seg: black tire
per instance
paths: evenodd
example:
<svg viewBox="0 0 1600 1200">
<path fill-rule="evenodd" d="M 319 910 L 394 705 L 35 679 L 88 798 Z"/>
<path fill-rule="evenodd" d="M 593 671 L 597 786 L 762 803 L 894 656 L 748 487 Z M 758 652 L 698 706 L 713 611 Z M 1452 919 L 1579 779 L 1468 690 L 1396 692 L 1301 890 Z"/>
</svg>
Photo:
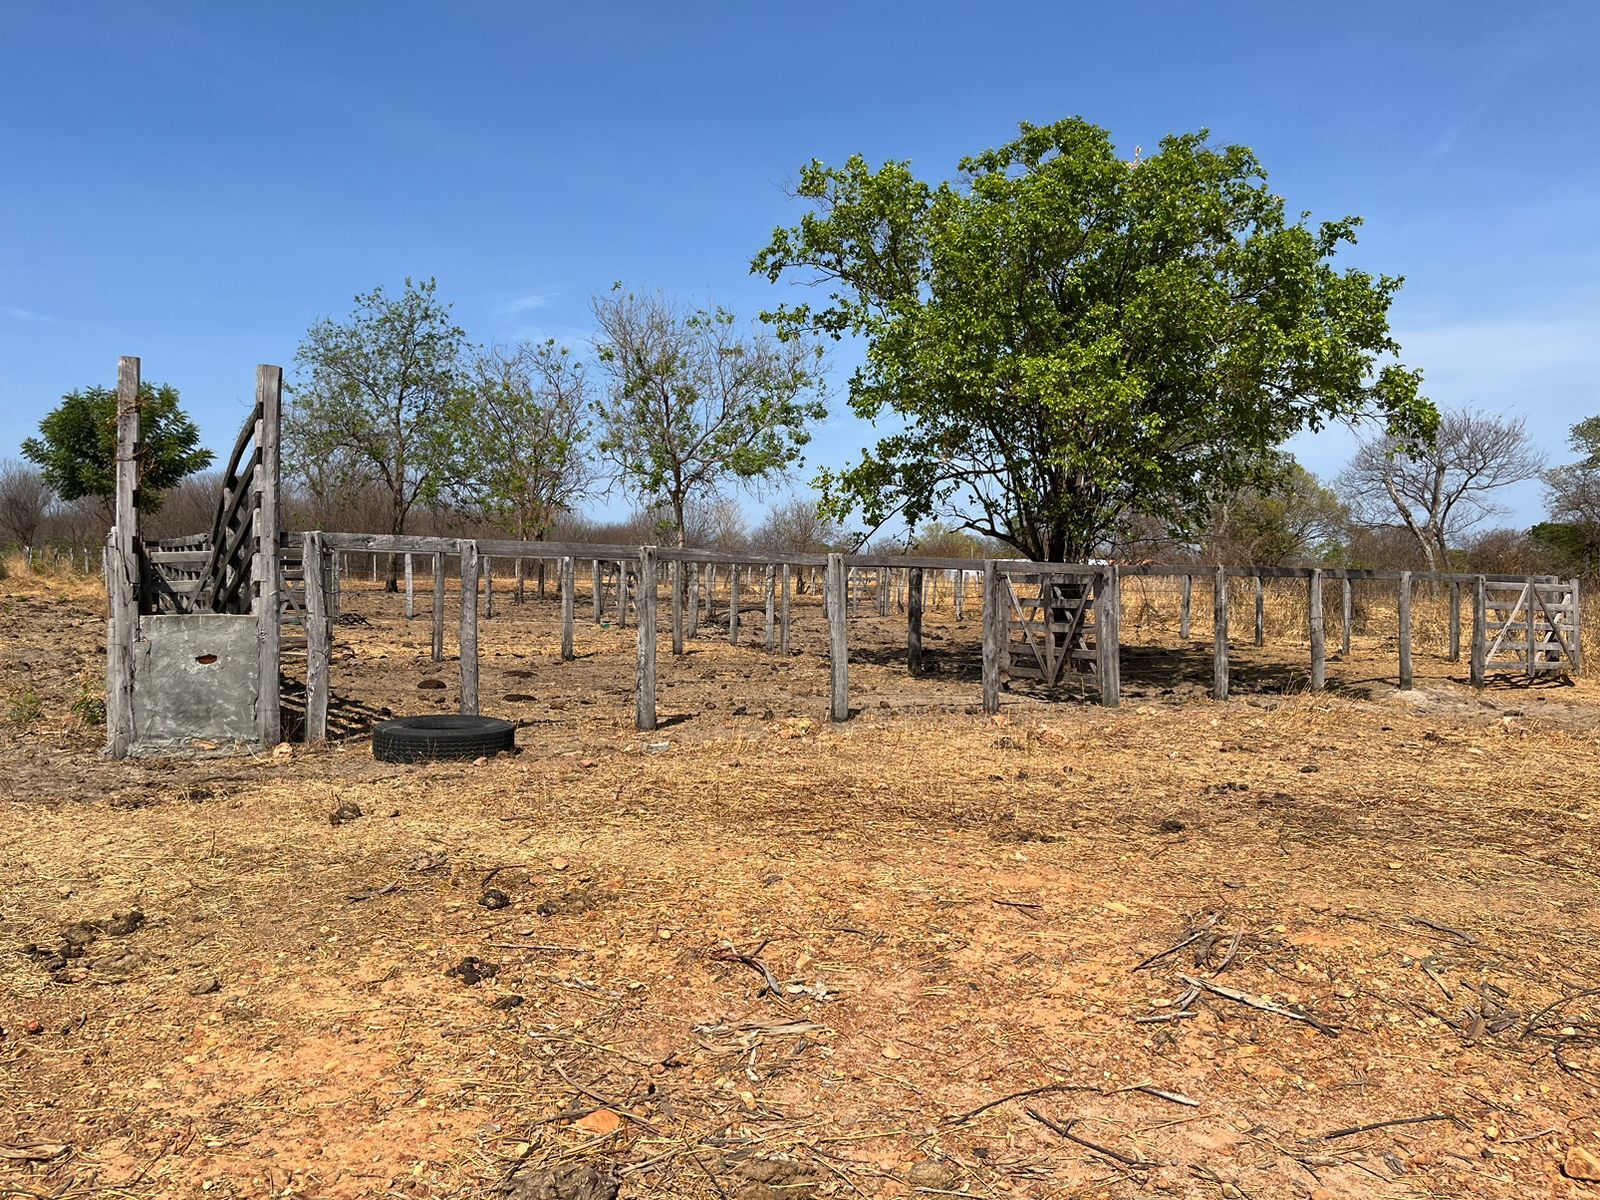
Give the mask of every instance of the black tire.
<svg viewBox="0 0 1600 1200">
<path fill-rule="evenodd" d="M 515 745 L 515 728 L 510 722 L 493 718 L 469 716 L 436 715 L 397 718 L 382 722 L 374 728 L 372 739 L 374 757 L 381 761 L 407 763 L 447 760 L 471 760 L 513 750 Z"/>
</svg>

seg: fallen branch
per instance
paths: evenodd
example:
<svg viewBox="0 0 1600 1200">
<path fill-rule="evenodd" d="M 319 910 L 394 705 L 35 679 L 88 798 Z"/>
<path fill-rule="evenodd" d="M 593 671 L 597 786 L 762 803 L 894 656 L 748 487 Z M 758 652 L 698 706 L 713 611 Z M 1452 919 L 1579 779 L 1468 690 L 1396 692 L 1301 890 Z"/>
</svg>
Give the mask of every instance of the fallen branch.
<svg viewBox="0 0 1600 1200">
<path fill-rule="evenodd" d="M 1062 1138 L 1123 1165 L 1137 1169 L 1148 1169 L 1161 1165 L 1154 1162 L 1143 1160 L 1097 1144 L 1071 1133 L 1071 1126 L 1076 1123 L 1076 1119 L 1070 1121 L 1064 1126 L 1050 1119 L 1031 1107 L 1026 1107 L 1024 1111 L 1029 1117 L 1042 1124 Z"/>
<path fill-rule="evenodd" d="M 1460 929 L 1422 917 L 1412 916 L 1405 918 L 1410 922 L 1424 927 L 1459 938 L 1465 945 L 1474 946 L 1480 944 L 1480 939 L 1476 936 Z"/>
<path fill-rule="evenodd" d="M 1387 1120 L 1331 1131 L 1320 1136 L 1325 1140 L 1336 1139 L 1390 1127 L 1444 1121 L 1456 1122 L 1457 1118 L 1453 1114 L 1435 1113 L 1426 1115 Z"/>
<path fill-rule="evenodd" d="M 989 1110 L 1014 1100 L 1023 1099 L 1041 1095 L 1086 1091 L 1100 1093 L 1104 1089 L 1091 1085 L 1049 1084 L 1016 1092 L 994 1099 L 966 1112 L 945 1119 L 944 1125 L 960 1125 Z"/>
<path fill-rule="evenodd" d="M 1177 979 L 1189 986 L 1198 988 L 1223 998 L 1266 1012 L 1311 1025 L 1326 1036 L 1339 1037 L 1339 1031 L 1311 1014 L 1220 985 L 1210 981 L 1180 974 Z"/>
<path fill-rule="evenodd" d="M 1520 1038 L 1526 1038 L 1542 1018 L 1559 1008 L 1575 1000 L 1591 996 L 1600 995 L 1600 987 L 1591 987 L 1564 996 L 1541 1009 L 1528 1018 Z"/>
<path fill-rule="evenodd" d="M 767 943 L 764 941 L 748 953 L 740 952 L 727 943 L 709 956 L 715 961 L 736 962 L 746 966 L 755 971 L 761 976 L 766 990 L 783 1004 L 787 1003 L 782 984 L 758 956 Z"/>
</svg>

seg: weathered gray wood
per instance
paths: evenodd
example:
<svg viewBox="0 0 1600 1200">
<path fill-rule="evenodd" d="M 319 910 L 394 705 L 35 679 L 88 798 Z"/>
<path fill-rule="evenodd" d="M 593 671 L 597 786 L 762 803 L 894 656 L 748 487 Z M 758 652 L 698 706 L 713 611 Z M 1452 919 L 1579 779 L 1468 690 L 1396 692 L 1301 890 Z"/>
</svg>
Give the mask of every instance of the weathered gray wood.
<svg viewBox="0 0 1600 1200">
<path fill-rule="evenodd" d="M 684 651 L 683 610 L 683 588 L 682 584 L 685 564 L 678 561 L 672 561 L 668 563 L 669 586 L 669 613 L 671 629 L 672 651 L 673 655 L 682 655 Z"/>
<path fill-rule="evenodd" d="M 616 626 L 619 630 L 627 628 L 627 618 L 629 602 L 629 565 L 626 561 L 618 560 L 617 565 L 617 595 Z"/>
<path fill-rule="evenodd" d="M 740 621 L 740 585 L 741 567 L 734 565 L 729 567 L 729 627 L 728 640 L 731 645 L 738 645 Z"/>
<path fill-rule="evenodd" d="M 1526 593 L 1528 597 L 1526 620 L 1526 664 L 1527 672 L 1530 677 L 1536 675 L 1538 670 L 1539 638 L 1536 622 L 1536 616 L 1538 593 L 1535 578 L 1531 576 L 1526 579 Z"/>
<path fill-rule="evenodd" d="M 1229 659 L 1228 655 L 1229 613 L 1228 577 L 1225 567 L 1218 566 L 1215 574 L 1214 613 L 1213 697 L 1219 701 L 1229 699 Z"/>
<path fill-rule="evenodd" d="M 603 620 L 603 595 L 601 564 L 598 559 L 593 559 L 591 565 L 591 585 L 592 619 L 595 624 L 601 624 Z"/>
<path fill-rule="evenodd" d="M 1120 630 L 1121 610 L 1120 571 L 1116 564 L 1106 566 L 1095 599 L 1096 651 L 1098 679 L 1101 705 L 1116 708 L 1120 703 Z"/>
<path fill-rule="evenodd" d="M 302 536 L 302 564 L 305 594 L 304 626 L 307 643 L 307 670 L 304 737 L 307 745 L 318 745 L 326 740 L 331 668 L 331 620 L 328 604 L 328 556 L 319 533 L 312 532 Z"/>
<path fill-rule="evenodd" d="M 1326 675 L 1326 657 L 1323 600 L 1323 578 L 1321 570 L 1314 570 L 1309 585 L 1309 607 L 1308 620 L 1310 636 L 1311 663 L 1310 670 L 1310 687 L 1312 691 L 1324 690 Z"/>
<path fill-rule="evenodd" d="M 519 606 L 525 603 L 526 581 L 525 559 L 518 555 L 514 560 L 514 603 Z M 544 563 L 540 561 L 539 568 L 542 576 Z"/>
<path fill-rule="evenodd" d="M 493 571 L 493 557 L 484 557 L 481 562 L 484 585 L 484 619 L 491 619 L 494 614 Z"/>
<path fill-rule="evenodd" d="M 562 638 L 560 655 L 561 661 L 570 661 L 574 658 L 575 584 L 575 560 L 570 556 L 564 556 L 560 561 L 560 582 L 562 625 Z"/>
<path fill-rule="evenodd" d="M 786 658 L 790 655 L 791 611 L 791 567 L 786 562 L 781 568 L 780 626 L 779 653 Z"/>
<path fill-rule="evenodd" d="M 1193 576 L 1189 574 L 1183 574 L 1182 581 L 1180 619 L 1180 628 L 1179 632 L 1180 640 L 1187 641 L 1191 635 L 1191 610 L 1193 583 Z"/>
<path fill-rule="evenodd" d="M 348 564 L 343 553 L 335 551 L 330 554 L 330 570 L 331 580 L 329 610 L 331 619 L 337 621 L 342 613 L 342 578 Z"/>
<path fill-rule="evenodd" d="M 994 559 L 984 561 L 982 579 L 982 704 L 984 712 L 994 714 L 999 712 L 1001 677 L 1001 653 L 1006 634 L 1008 616 L 1003 594 L 1008 584 L 998 570 Z"/>
<path fill-rule="evenodd" d="M 965 571 L 958 569 L 954 571 L 953 582 L 954 615 L 957 622 L 962 624 L 964 616 Z"/>
<path fill-rule="evenodd" d="M 431 655 L 433 663 L 443 662 L 445 598 L 445 569 L 443 553 L 434 553 L 433 559 L 432 630 Z"/>
<path fill-rule="evenodd" d="M 1353 615 L 1352 581 L 1347 577 L 1341 579 L 1341 656 L 1347 660 L 1351 653 L 1351 646 Z"/>
<path fill-rule="evenodd" d="M 717 569 L 715 562 L 706 562 L 705 567 L 705 619 L 708 624 L 714 624 L 714 604 Z"/>
<path fill-rule="evenodd" d="M 1470 654 L 1469 678 L 1473 687 L 1484 687 L 1486 671 L 1487 623 L 1486 581 L 1482 575 L 1474 581 L 1473 594 L 1473 615 Z"/>
<path fill-rule="evenodd" d="M 258 699 L 257 704 L 258 735 L 261 748 L 269 748 L 281 741 L 281 581 L 279 548 L 281 472 L 280 446 L 282 369 L 276 366 L 259 364 L 256 375 L 256 403 L 261 412 L 256 438 L 260 459 L 256 469 L 258 498 L 255 517 L 256 561 L 252 571 L 256 581 L 255 609 L 259 647 Z"/>
<path fill-rule="evenodd" d="M 1572 630 L 1571 657 L 1572 672 L 1575 677 L 1581 674 L 1583 629 L 1581 619 L 1580 580 L 1575 577 L 1568 582 L 1571 598 L 1571 626 Z"/>
<path fill-rule="evenodd" d="M 769 564 L 764 571 L 765 610 L 764 648 L 769 653 L 775 653 L 777 642 L 776 616 L 775 612 L 776 598 L 776 568 Z"/>
<path fill-rule="evenodd" d="M 1265 619 L 1264 614 L 1264 582 L 1262 577 L 1258 572 L 1254 577 L 1254 632 L 1253 645 L 1259 648 L 1264 646 Z"/>
<path fill-rule="evenodd" d="M 700 597 L 700 568 L 699 563 L 691 561 L 686 564 L 688 572 L 687 597 L 688 608 L 686 636 L 691 640 L 698 636 Z"/>
<path fill-rule="evenodd" d="M 889 569 L 885 567 L 879 567 L 877 573 L 877 600 L 878 616 L 883 617 L 889 616 Z"/>
<path fill-rule="evenodd" d="M 922 671 L 923 643 L 922 621 L 923 615 L 923 571 L 919 566 L 908 570 L 907 595 L 907 662 L 909 674 L 918 675 Z"/>
<path fill-rule="evenodd" d="M 639 558 L 637 599 L 636 710 L 636 728 L 643 733 L 657 729 L 656 699 L 657 677 L 656 665 L 657 637 L 657 570 L 656 547 L 647 545 L 640 548 Z"/>
<path fill-rule="evenodd" d="M 460 558 L 460 620 L 459 641 L 460 711 L 462 715 L 479 716 L 478 593 L 478 586 L 480 569 L 479 546 L 475 540 L 463 541 Z"/>
<path fill-rule="evenodd" d="M 110 546 L 111 550 L 107 674 L 107 751 L 111 758 L 125 758 L 136 737 L 133 702 L 135 649 L 139 628 L 140 593 L 142 584 L 139 507 L 139 464 L 143 449 L 139 397 L 140 359 L 126 355 L 118 360 L 117 453 L 114 502 L 115 520 Z"/>
<path fill-rule="evenodd" d="M 1412 583 L 1411 572 L 1402 570 L 1398 584 L 1399 687 L 1403 690 L 1414 687 L 1412 655 Z"/>
<path fill-rule="evenodd" d="M 826 568 L 825 595 L 828 611 L 830 674 L 830 718 L 837 723 L 849 720 L 848 679 L 848 619 L 846 591 L 847 580 L 844 556 L 840 554 L 829 554 Z"/>
<path fill-rule="evenodd" d="M 404 556 L 405 607 L 404 614 L 407 622 L 415 618 L 414 554 L 408 551 Z"/>
<path fill-rule="evenodd" d="M 1461 583 L 1452 581 L 1449 586 L 1449 612 L 1448 616 L 1449 634 L 1449 662 L 1459 662 L 1461 653 Z"/>
</svg>

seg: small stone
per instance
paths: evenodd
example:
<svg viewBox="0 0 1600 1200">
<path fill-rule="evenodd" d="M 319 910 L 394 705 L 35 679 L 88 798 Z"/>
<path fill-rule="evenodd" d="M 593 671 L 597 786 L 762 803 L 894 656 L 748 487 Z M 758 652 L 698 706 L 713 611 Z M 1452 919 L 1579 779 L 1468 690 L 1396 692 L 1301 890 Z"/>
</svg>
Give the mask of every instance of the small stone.
<svg viewBox="0 0 1600 1200">
<path fill-rule="evenodd" d="M 616 1200 L 620 1186 L 619 1181 L 590 1167 L 565 1164 L 560 1166 L 543 1168 L 515 1174 L 500 1193 L 509 1200 Z"/>
<path fill-rule="evenodd" d="M 1600 1156 L 1584 1147 L 1575 1145 L 1569 1149 L 1562 1166 L 1562 1172 L 1571 1179 L 1590 1182 L 1600 1182 Z"/>
<path fill-rule="evenodd" d="M 504 891 L 494 888 L 486 888 L 480 896 L 478 901 L 479 905 L 491 911 L 498 910 L 507 907 L 511 904 L 510 898 Z"/>
<path fill-rule="evenodd" d="M 948 1164 L 932 1160 L 923 1160 L 913 1164 L 907 1175 L 907 1183 L 914 1188 L 923 1188 L 941 1190 L 951 1189 L 959 1180 L 959 1173 Z"/>
<path fill-rule="evenodd" d="M 574 1127 L 596 1135 L 606 1135 L 614 1133 L 622 1128 L 623 1120 L 616 1112 L 608 1108 L 600 1108 L 574 1122 Z"/>
<path fill-rule="evenodd" d="M 330 823 L 336 827 L 363 817 L 364 813 L 360 806 L 353 801 L 346 800 L 341 802 L 330 814 Z"/>
<path fill-rule="evenodd" d="M 113 913 L 112 917 L 100 926 L 105 934 L 116 937 L 128 936 L 142 928 L 146 922 L 145 916 L 138 908 L 125 913 Z"/>
<path fill-rule="evenodd" d="M 186 987 L 187 995 L 198 997 L 213 994 L 220 990 L 220 981 L 215 973 L 208 971 L 202 971 L 195 974 L 190 980 Z"/>
<path fill-rule="evenodd" d="M 489 760 L 487 756 L 480 756 L 473 760 L 473 765 L 480 767 L 485 766 Z"/>
<path fill-rule="evenodd" d="M 417 685 L 419 690 L 444 690 L 447 686 L 443 680 L 430 678 L 421 680 Z"/>
<path fill-rule="evenodd" d="M 491 1008 L 498 1011 L 510 1011 L 521 1006 L 525 1003 L 525 998 L 518 994 L 508 994 L 497 999 L 492 1003 Z"/>
<path fill-rule="evenodd" d="M 446 975 L 457 978 L 466 986 L 475 986 L 483 980 L 495 976 L 498 972 L 498 965 L 480 959 L 474 956 L 467 956 L 457 965 L 447 970 Z"/>
<path fill-rule="evenodd" d="M 272 757 L 280 759 L 287 759 L 292 757 L 294 752 L 292 744 L 285 742 L 281 742 L 272 750 Z"/>
<path fill-rule="evenodd" d="M 39 1020 L 31 1020 L 26 1023 L 25 1028 L 26 1032 L 31 1035 L 41 1035 L 44 1031 L 44 1026 Z"/>
<path fill-rule="evenodd" d="M 553 870 L 559 871 L 563 871 L 567 870 L 569 865 L 567 860 L 561 857 L 556 857 L 551 860 L 551 866 Z"/>
</svg>

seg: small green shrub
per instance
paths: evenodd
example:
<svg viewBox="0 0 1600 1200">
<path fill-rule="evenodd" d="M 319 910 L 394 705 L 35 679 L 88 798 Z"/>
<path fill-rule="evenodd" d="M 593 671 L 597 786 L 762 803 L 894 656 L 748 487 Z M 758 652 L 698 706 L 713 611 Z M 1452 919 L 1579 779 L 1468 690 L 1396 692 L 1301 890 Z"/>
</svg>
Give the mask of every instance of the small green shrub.
<svg viewBox="0 0 1600 1200">
<path fill-rule="evenodd" d="M 106 721 L 106 706 L 104 697 L 99 691 L 93 679 L 85 678 L 82 682 L 79 695 L 71 704 L 70 711 L 81 725 L 93 727 L 103 726 Z"/>
<path fill-rule="evenodd" d="M 7 707 L 7 717 L 12 723 L 20 727 L 31 725 L 43 715 L 42 703 L 37 693 L 30 689 L 21 693 Z"/>
</svg>

